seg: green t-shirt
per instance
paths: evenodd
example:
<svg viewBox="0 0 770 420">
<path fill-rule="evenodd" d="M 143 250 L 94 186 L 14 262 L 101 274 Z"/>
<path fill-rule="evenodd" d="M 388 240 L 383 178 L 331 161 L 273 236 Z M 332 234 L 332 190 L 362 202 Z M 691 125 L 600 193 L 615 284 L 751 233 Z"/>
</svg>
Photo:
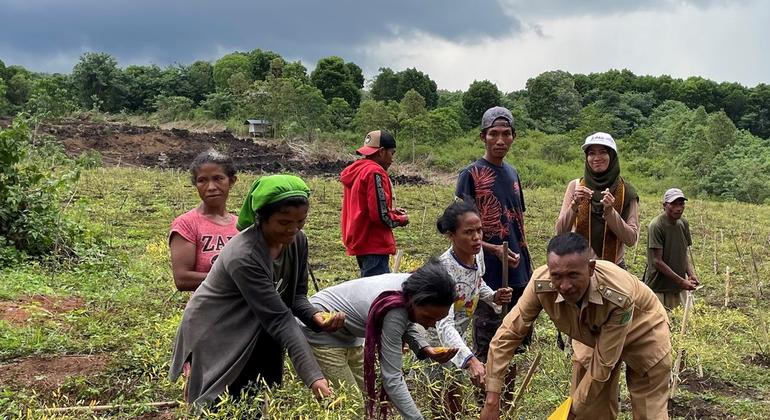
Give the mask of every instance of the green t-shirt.
<svg viewBox="0 0 770 420">
<path fill-rule="evenodd" d="M 683 277 L 687 273 L 688 261 L 687 249 L 692 243 L 688 221 L 682 217 L 673 224 L 663 212 L 650 222 L 648 229 L 647 250 L 647 266 L 644 277 L 644 281 L 654 292 L 678 292 L 682 290 L 675 282 L 658 272 L 654 265 L 653 249 L 662 249 L 662 259 L 674 272 Z"/>
</svg>

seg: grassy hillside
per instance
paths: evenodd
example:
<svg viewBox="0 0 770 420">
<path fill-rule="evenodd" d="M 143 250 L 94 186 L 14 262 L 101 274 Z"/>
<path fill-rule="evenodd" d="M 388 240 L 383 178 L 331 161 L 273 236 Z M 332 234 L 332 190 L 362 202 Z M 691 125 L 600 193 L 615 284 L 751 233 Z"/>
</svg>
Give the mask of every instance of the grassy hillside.
<svg viewBox="0 0 770 420">
<path fill-rule="evenodd" d="M 23 417 L 40 418 L 44 407 L 101 404 L 121 404 L 181 399 L 181 383 L 169 383 L 167 373 L 172 341 L 189 295 L 175 291 L 171 277 L 166 235 L 172 218 L 198 204 L 197 196 L 185 172 L 101 167 L 84 173 L 65 212 L 89 226 L 93 234 L 105 238 L 101 250 L 88 252 L 77 265 L 56 269 L 36 263 L 0 270 L 0 301 L 3 317 L 0 321 L 0 411 L 5 418 Z M 705 287 L 697 293 L 690 331 L 684 339 L 678 336 L 681 311 L 673 313 L 674 346 L 687 348 L 686 378 L 671 410 L 676 417 L 770 418 L 770 306 L 761 287 L 770 273 L 770 208 L 766 206 L 690 200 L 685 214 L 692 228 L 696 269 Z M 356 277 L 355 259 L 345 256 L 338 231 L 341 186 L 334 180 L 311 178 L 311 214 L 305 229 L 309 239 L 311 263 L 323 287 Z M 434 229 L 436 217 L 453 195 L 450 185 L 398 186 L 396 190 L 398 205 L 410 211 L 411 225 L 396 231 L 397 241 L 406 254 L 402 267 L 412 269 L 429 256 L 441 253 L 448 244 Z M 565 397 L 569 388 L 570 360 L 554 346 L 555 331 L 546 316 L 541 316 L 536 328 L 536 340 L 528 353 L 516 357 L 523 370 L 539 351 L 543 359 L 515 417 L 543 418 Z M 214 415 L 233 419 L 248 410 L 263 410 L 273 418 L 357 418 L 362 404 L 354 392 L 340 389 L 331 409 L 321 406 L 289 373 L 283 387 L 257 401 L 222 405 Z M 564 190 L 537 188 L 525 190 L 527 202 L 526 229 L 535 265 L 544 263 L 544 244 L 551 235 Z M 426 416 L 430 407 L 424 381 L 419 374 L 421 363 L 406 362 L 410 386 Z M 106 412 L 99 415 L 152 418 L 188 417 L 185 407 L 154 414 L 150 409 L 135 408 Z M 630 250 L 627 259 L 635 275 L 644 271 L 646 232 L 642 232 L 639 246 Z M 659 197 L 642 194 L 641 222 L 644 227 L 659 211 Z M 230 208 L 236 210 L 253 176 L 243 173 L 231 196 Z M 477 418 L 480 408 L 470 393 L 465 398 L 466 418 Z M 728 265 L 732 286 L 726 308 L 724 280 Z M 50 415 L 57 418 L 91 418 L 85 413 Z M 624 390 L 624 418 L 629 418 L 627 394 Z M 88 358 L 66 359 L 65 355 L 92 355 Z"/>
</svg>

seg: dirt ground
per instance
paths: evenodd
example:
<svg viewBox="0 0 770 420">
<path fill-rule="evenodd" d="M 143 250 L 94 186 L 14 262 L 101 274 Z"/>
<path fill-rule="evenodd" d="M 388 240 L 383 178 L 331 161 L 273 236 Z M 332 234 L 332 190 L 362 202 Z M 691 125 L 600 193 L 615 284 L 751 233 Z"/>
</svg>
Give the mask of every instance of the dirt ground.
<svg viewBox="0 0 770 420">
<path fill-rule="evenodd" d="M 9 386 L 13 388 L 33 389 L 41 395 L 49 395 L 60 388 L 70 378 L 76 375 L 87 378 L 102 372 L 109 361 L 107 355 L 100 354 L 98 355 L 70 355 L 54 357 L 31 357 L 19 359 L 12 362 L 0 365 L 0 385 Z"/>
<path fill-rule="evenodd" d="M 94 122 L 87 120 L 73 120 L 52 124 L 46 124 L 41 127 L 41 132 L 51 135 L 62 142 L 67 153 L 73 157 L 88 151 L 99 152 L 105 165 L 114 165 L 187 169 L 197 154 L 211 147 L 226 153 L 232 157 L 239 171 L 273 173 L 285 171 L 309 175 L 336 176 L 352 161 L 343 159 L 331 160 L 305 157 L 291 148 L 287 143 L 273 139 L 241 139 L 226 131 L 204 133 L 178 129 L 165 130 L 155 127 L 135 126 L 127 124 Z M 417 184 L 426 182 L 420 177 L 400 175 L 392 177 L 395 184 Z"/>
<path fill-rule="evenodd" d="M 85 305 L 82 298 L 76 297 L 62 297 L 52 296 L 34 295 L 32 296 L 24 296 L 12 301 L 0 301 L 0 320 L 5 321 L 14 326 L 23 326 L 27 321 L 36 316 L 51 316 L 81 308 Z"/>
</svg>

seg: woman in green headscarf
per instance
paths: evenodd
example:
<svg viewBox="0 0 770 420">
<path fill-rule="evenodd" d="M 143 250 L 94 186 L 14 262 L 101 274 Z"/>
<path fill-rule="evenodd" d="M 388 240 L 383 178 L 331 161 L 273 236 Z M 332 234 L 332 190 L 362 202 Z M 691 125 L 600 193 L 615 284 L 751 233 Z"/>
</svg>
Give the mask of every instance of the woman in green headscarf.
<svg viewBox="0 0 770 420">
<path fill-rule="evenodd" d="M 282 378 L 283 360 L 286 348 L 300 379 L 319 397 L 330 395 L 330 389 L 295 318 L 317 331 L 333 331 L 341 327 L 340 323 L 324 324 L 321 314 L 307 299 L 307 240 L 302 230 L 309 208 L 309 189 L 302 179 L 291 175 L 273 175 L 260 178 L 253 183 L 239 216 L 238 227 L 242 231 L 228 242 L 206 277 L 187 304 L 176 338 L 170 369 L 171 380 L 176 380 L 184 370 L 187 374 L 185 400 L 190 403 L 203 404 L 214 401 L 227 390 L 236 397 L 246 388 L 263 380 L 270 386 L 280 384 Z"/>
<path fill-rule="evenodd" d="M 582 147 L 586 156 L 584 174 L 582 178 L 573 180 L 568 184 L 555 228 L 557 234 L 573 231 L 583 235 L 589 242 L 596 258 L 611 261 L 623 268 L 627 268 L 624 258 L 626 246 L 633 246 L 637 243 L 639 234 L 638 207 L 638 196 L 631 184 L 620 176 L 620 165 L 617 154 L 617 146 L 612 136 L 606 133 L 598 132 L 587 137 Z"/>
</svg>

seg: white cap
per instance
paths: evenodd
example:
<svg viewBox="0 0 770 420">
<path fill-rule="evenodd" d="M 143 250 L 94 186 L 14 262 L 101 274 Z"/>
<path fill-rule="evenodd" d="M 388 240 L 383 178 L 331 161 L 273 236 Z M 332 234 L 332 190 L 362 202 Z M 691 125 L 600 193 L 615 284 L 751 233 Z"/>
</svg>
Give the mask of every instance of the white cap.
<svg viewBox="0 0 770 420">
<path fill-rule="evenodd" d="M 684 195 L 681 189 L 676 188 L 673 188 L 669 189 L 664 193 L 663 200 L 664 203 L 671 203 L 680 198 L 687 200 L 687 199 Z"/>
<path fill-rule="evenodd" d="M 611 135 L 603 132 L 598 132 L 586 137 L 586 138 L 582 147 L 583 151 L 585 151 L 592 145 L 599 145 L 607 147 L 613 150 L 617 153 L 617 149 L 615 141 Z"/>
</svg>

